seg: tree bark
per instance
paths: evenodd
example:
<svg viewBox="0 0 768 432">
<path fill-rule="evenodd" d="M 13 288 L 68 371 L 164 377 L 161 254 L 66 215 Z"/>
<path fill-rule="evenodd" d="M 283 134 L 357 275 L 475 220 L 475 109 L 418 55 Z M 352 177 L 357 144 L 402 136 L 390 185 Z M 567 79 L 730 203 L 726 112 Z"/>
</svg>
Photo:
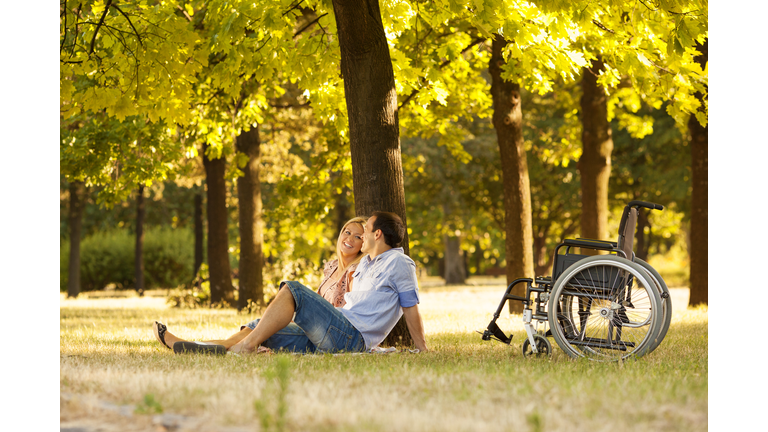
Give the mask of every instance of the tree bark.
<svg viewBox="0 0 768 432">
<path fill-rule="evenodd" d="M 228 253 L 228 228 L 226 198 L 226 182 L 225 177 L 226 163 L 223 157 L 211 160 L 206 154 L 208 144 L 203 145 L 203 160 L 206 173 L 208 231 L 207 254 L 209 270 L 209 278 L 212 304 L 223 302 L 234 304 L 234 290 L 231 280 L 231 270 Z"/>
<path fill-rule="evenodd" d="M 444 277 L 446 285 L 460 285 L 465 283 L 466 279 L 466 273 L 464 257 L 460 247 L 460 238 L 455 236 L 444 235 L 445 253 Z"/>
<path fill-rule="evenodd" d="M 639 209 L 635 236 L 636 240 L 635 245 L 635 253 L 636 257 L 644 261 L 648 261 L 648 256 L 651 240 L 651 232 L 650 230 L 651 226 L 648 217 L 648 211 L 643 209 Z M 646 236 L 645 231 L 646 226 L 649 228 L 649 232 Z"/>
<path fill-rule="evenodd" d="M 333 0 L 333 7 L 337 25 L 341 57 L 341 66 L 348 112 L 355 212 L 359 216 L 368 216 L 375 211 L 387 211 L 397 213 L 407 227 L 397 105 L 397 97 L 389 49 L 384 30 L 378 0 Z M 402 318 L 383 343 L 389 345 L 402 344 L 410 346 L 413 342 Z M 409 254 L 407 230 L 402 246 L 406 254 Z"/>
<path fill-rule="evenodd" d="M 247 155 L 249 159 L 243 170 L 245 176 L 237 178 L 237 184 L 239 207 L 240 254 L 238 310 L 242 310 L 248 306 L 248 300 L 260 305 L 264 305 L 263 286 L 263 261 L 262 246 L 263 242 L 262 213 L 262 203 L 260 177 L 260 140 L 258 128 L 253 126 L 249 131 L 243 131 L 236 139 L 236 147 L 238 151 Z"/>
<path fill-rule="evenodd" d="M 80 268 L 81 264 L 80 249 L 82 229 L 82 220 L 84 211 L 85 197 L 85 189 L 83 181 L 70 181 L 69 184 L 69 235 L 70 241 L 69 256 L 68 279 L 68 297 L 75 298 L 79 295 L 81 288 Z"/>
<path fill-rule="evenodd" d="M 690 289 L 689 306 L 708 304 L 708 127 L 703 127 L 693 115 L 689 119 L 688 125 L 691 136 L 692 174 L 692 193 L 690 239 Z M 697 46 L 697 50 L 702 53 L 694 58 L 704 69 L 708 60 L 708 40 L 702 45 Z M 700 94 L 696 94 L 700 101 L 704 97 Z"/>
<path fill-rule="evenodd" d="M 204 248 L 204 230 L 203 207 L 203 192 L 199 189 L 194 196 L 194 256 L 193 279 L 195 279 L 204 259 Z"/>
<path fill-rule="evenodd" d="M 508 42 L 496 34 L 492 43 L 492 53 L 489 69 L 492 80 L 491 90 L 494 110 L 492 121 L 497 134 L 501 161 L 504 190 L 506 246 L 506 269 L 507 283 L 511 283 L 515 278 L 534 278 L 532 212 L 528 169 L 522 130 L 522 111 L 519 85 L 500 78 L 505 63 L 501 52 Z M 510 313 L 521 313 L 523 308 L 522 302 L 509 302 Z M 520 296 L 525 295 L 525 286 L 521 284 L 513 289 L 512 294 Z"/>
<path fill-rule="evenodd" d="M 144 231 L 145 210 L 144 191 L 144 185 L 139 185 L 137 193 L 136 204 L 137 209 L 136 224 L 135 261 L 135 288 L 139 296 L 143 298 L 144 292 L 144 266 L 143 253 Z"/>
<path fill-rule="evenodd" d="M 581 119 L 583 128 L 582 135 L 583 152 L 578 164 L 581 180 L 582 205 L 581 224 L 581 237 L 592 239 L 606 239 L 608 235 L 607 224 L 609 211 L 608 206 L 608 188 L 611 171 L 611 154 L 613 149 L 612 132 L 607 116 L 607 96 L 602 86 L 597 83 L 598 74 L 604 69 L 603 62 L 598 58 L 590 68 L 584 68 L 582 78 Z M 583 254 L 594 254 L 598 251 L 582 250 Z"/>
</svg>

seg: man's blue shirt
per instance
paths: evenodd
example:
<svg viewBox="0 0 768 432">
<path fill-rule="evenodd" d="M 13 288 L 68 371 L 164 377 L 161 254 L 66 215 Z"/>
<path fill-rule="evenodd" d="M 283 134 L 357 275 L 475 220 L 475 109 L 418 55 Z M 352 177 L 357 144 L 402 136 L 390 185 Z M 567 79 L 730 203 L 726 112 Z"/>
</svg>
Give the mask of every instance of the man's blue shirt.
<svg viewBox="0 0 768 432">
<path fill-rule="evenodd" d="M 367 255 L 362 258 L 353 276 L 352 291 L 345 294 L 345 306 L 339 309 L 355 328 L 362 334 L 368 349 L 380 344 L 400 319 L 403 307 L 411 307 L 419 303 L 418 288 L 414 261 L 404 253 L 403 248 L 393 248 L 372 259 Z"/>
</svg>

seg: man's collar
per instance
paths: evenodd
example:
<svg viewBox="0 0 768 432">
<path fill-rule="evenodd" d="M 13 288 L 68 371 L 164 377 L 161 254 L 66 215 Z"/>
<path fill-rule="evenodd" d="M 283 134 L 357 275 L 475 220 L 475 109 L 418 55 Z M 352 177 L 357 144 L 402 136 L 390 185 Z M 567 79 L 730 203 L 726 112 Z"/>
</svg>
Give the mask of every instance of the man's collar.
<svg viewBox="0 0 768 432">
<path fill-rule="evenodd" d="M 377 259 L 378 258 L 382 256 L 388 254 L 393 251 L 397 251 L 404 254 L 404 249 L 401 247 L 395 247 L 397 248 L 392 248 L 377 255 Z M 367 254 L 362 260 L 366 262 L 366 263 L 370 263 L 372 260 L 369 254 Z"/>
</svg>

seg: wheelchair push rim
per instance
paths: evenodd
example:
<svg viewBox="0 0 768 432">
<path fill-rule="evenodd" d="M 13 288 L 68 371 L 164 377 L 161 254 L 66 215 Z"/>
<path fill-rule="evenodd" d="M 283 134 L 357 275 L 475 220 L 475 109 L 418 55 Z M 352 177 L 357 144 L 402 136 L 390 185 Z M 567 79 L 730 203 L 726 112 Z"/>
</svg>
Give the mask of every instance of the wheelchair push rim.
<svg viewBox="0 0 768 432">
<path fill-rule="evenodd" d="M 661 328 L 661 299 L 654 283 L 649 279 L 645 270 L 637 264 L 620 257 L 608 255 L 600 255 L 583 259 L 572 265 L 558 278 L 553 287 L 548 310 L 548 319 L 553 337 L 562 350 L 571 357 L 585 357 L 597 361 L 616 361 L 632 357 L 638 357 L 647 353 L 657 339 Z"/>
</svg>

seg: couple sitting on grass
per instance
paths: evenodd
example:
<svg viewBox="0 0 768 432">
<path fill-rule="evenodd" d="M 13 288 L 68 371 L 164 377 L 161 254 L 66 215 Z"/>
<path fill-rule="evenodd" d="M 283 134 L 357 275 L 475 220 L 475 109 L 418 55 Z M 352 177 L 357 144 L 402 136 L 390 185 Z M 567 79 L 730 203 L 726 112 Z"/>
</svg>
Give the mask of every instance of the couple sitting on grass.
<svg viewBox="0 0 768 432">
<path fill-rule="evenodd" d="M 247 324 L 237 333 L 225 340 L 206 341 L 202 344 L 183 340 L 169 332 L 163 323 L 155 322 L 153 326 L 155 335 L 159 341 L 169 348 L 176 346 L 175 351 L 215 351 L 224 349 L 236 353 L 256 353 L 270 350 L 282 350 L 296 352 L 363 352 L 378 346 L 385 338 L 403 315 L 412 338 L 418 350 L 427 351 L 422 320 L 418 308 L 418 287 L 414 263 L 404 252 L 400 245 L 405 235 L 405 228 L 399 216 L 386 212 L 374 212 L 370 219 L 354 218 L 345 224 L 337 240 L 337 259 L 326 264 L 322 283 L 316 292 L 295 281 L 282 281 L 277 295 L 265 311 L 262 317 Z"/>
</svg>

